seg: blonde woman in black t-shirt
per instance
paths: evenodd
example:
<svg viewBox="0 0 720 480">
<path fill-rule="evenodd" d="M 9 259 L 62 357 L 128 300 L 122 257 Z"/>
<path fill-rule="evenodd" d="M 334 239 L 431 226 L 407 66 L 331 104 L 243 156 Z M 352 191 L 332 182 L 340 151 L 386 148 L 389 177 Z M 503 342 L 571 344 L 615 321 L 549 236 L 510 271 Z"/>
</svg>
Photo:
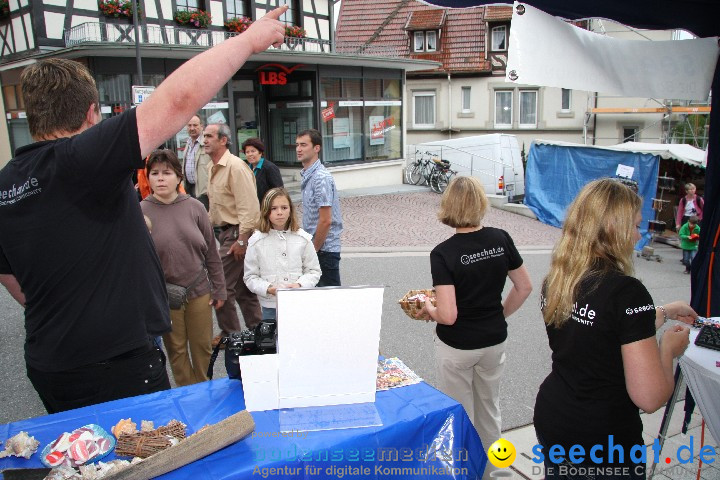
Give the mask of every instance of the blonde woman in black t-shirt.
<svg viewBox="0 0 720 480">
<path fill-rule="evenodd" d="M 506 319 L 521 306 L 532 290 L 530 277 L 510 236 L 505 231 L 481 225 L 489 203 L 480 182 L 472 177 L 457 177 L 451 181 L 443 196 L 438 217 L 441 222 L 456 229 L 455 235 L 435 247 L 431 253 L 431 271 L 437 299 L 437 307 L 428 301 L 419 317 L 437 322 L 435 344 L 440 389 L 463 405 L 486 448 L 501 437 L 501 421 L 499 403 L 499 383 L 504 369 L 507 332 Z M 503 302 L 502 292 L 508 276 L 514 285 Z"/>
<path fill-rule="evenodd" d="M 666 403 L 674 388 L 673 359 L 683 353 L 688 344 L 689 327 L 676 325 L 667 328 L 659 348 L 656 339 L 656 330 L 669 318 L 691 323 L 697 314 L 684 302 L 676 302 L 657 307 L 641 282 L 633 277 L 632 255 L 634 246 L 640 238 L 638 227 L 641 221 L 641 199 L 629 188 L 611 179 L 595 180 L 585 186 L 568 209 L 561 238 L 554 249 L 550 271 L 545 280 L 541 297 L 542 309 L 552 355 L 552 371 L 540 387 L 535 406 L 534 423 L 546 465 L 546 478 L 587 478 L 566 475 L 567 471 L 582 472 L 590 478 L 645 478 L 645 462 L 632 462 L 630 454 L 633 445 L 644 445 L 639 409 L 652 413 Z M 566 468 L 549 460 L 548 451 L 554 445 L 563 446 Z M 609 443 L 623 446 L 623 460 L 616 452 L 612 463 L 608 457 Z M 571 447 L 575 447 L 574 464 L 567 457 Z M 578 457 L 576 444 L 585 452 Z M 594 449 L 595 459 L 589 454 L 597 444 L 601 449 Z"/>
</svg>

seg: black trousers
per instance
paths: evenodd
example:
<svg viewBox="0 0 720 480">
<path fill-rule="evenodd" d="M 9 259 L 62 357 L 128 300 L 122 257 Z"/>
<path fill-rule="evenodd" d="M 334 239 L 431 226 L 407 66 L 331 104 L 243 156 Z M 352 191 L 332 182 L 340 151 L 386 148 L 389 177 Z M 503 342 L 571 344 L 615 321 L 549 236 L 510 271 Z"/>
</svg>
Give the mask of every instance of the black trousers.
<svg viewBox="0 0 720 480">
<path fill-rule="evenodd" d="M 41 399 L 48 413 L 55 413 L 118 399 L 170 389 L 170 385 L 165 366 L 165 360 L 162 351 L 148 345 L 105 361 L 60 372 L 42 372 L 27 365 L 27 375 Z"/>
<path fill-rule="evenodd" d="M 183 181 L 186 193 L 192 196 L 192 197 L 196 197 L 195 193 L 196 185 L 197 184 L 191 183 L 190 183 L 186 180 Z"/>
</svg>

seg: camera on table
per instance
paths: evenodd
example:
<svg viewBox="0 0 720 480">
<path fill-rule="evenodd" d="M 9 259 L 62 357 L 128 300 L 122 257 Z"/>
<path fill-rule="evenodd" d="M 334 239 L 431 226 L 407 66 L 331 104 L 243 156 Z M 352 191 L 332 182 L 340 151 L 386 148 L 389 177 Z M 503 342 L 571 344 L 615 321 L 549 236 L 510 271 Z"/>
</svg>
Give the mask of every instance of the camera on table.
<svg viewBox="0 0 720 480">
<path fill-rule="evenodd" d="M 226 354 L 232 357 L 237 357 L 245 355 L 254 355 L 276 353 L 276 337 L 277 325 L 275 320 L 264 320 L 253 329 L 246 329 L 240 332 L 233 332 L 227 337 Z"/>
<path fill-rule="evenodd" d="M 218 345 L 214 350 L 211 356 L 207 374 L 208 378 L 212 380 L 213 374 L 213 367 L 221 346 L 225 344 L 225 364 L 229 379 L 240 379 L 239 360 L 239 356 L 269 354 L 277 352 L 277 327 L 276 320 L 262 320 L 260 324 L 253 329 L 246 329 L 240 332 L 233 332 L 222 338 Z"/>
</svg>

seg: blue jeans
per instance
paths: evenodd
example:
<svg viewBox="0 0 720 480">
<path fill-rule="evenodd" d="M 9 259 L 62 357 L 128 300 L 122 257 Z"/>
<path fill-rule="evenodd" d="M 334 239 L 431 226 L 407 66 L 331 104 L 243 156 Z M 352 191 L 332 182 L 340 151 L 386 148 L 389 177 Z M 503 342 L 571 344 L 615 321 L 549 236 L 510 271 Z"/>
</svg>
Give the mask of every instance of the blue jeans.
<svg viewBox="0 0 720 480">
<path fill-rule="evenodd" d="M 690 269 L 691 265 L 692 262 L 695 257 L 697 250 L 683 250 L 683 263 L 688 270 Z"/>
<path fill-rule="evenodd" d="M 319 281 L 316 287 L 333 286 L 341 286 L 340 279 L 339 263 L 341 258 L 339 252 L 327 252 L 321 250 L 317 252 L 318 258 L 322 273 Z"/>
</svg>

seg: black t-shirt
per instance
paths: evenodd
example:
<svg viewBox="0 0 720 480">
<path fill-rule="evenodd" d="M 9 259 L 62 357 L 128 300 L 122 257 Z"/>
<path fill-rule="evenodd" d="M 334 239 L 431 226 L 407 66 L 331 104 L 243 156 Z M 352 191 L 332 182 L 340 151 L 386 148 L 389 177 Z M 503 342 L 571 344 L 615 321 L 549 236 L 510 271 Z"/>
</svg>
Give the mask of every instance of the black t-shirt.
<svg viewBox="0 0 720 480">
<path fill-rule="evenodd" d="M 35 143 L 18 149 L 15 157 L 0 172 L 0 273 L 13 274 L 17 279 L 26 298 L 25 320 L 26 332 L 25 357 L 29 366 L 42 371 L 61 371 L 105 360 L 148 344 L 148 334 L 160 334 L 171 329 L 163 273 L 130 180 L 132 171 L 143 166 L 139 145 L 135 109 L 121 115 L 107 120 L 73 137 Z"/>
<path fill-rule="evenodd" d="M 607 445 L 608 435 L 613 434 L 615 443 L 631 444 L 642 440 L 642 426 L 638 407 L 634 405 L 628 394 L 625 382 L 621 346 L 655 336 L 655 310 L 651 296 L 639 280 L 616 272 L 584 281 L 570 317 L 561 328 L 546 327 L 552 354 L 552 371 L 540 387 L 535 406 L 534 419 L 536 430 L 547 444 L 571 445 L 576 443 L 589 446 L 599 443 Z M 592 284 L 598 284 L 593 290 L 587 287 Z"/>
<path fill-rule="evenodd" d="M 490 227 L 484 227 L 477 231 L 454 235 L 434 248 L 430 256 L 433 285 L 454 285 L 458 315 L 454 325 L 437 325 L 436 332 L 441 341 L 454 348 L 465 350 L 484 348 L 502 343 L 507 338 L 507 324 L 503 315 L 502 294 L 508 271 L 518 269 L 522 264 L 522 260 L 509 234 L 503 230 Z"/>
</svg>

